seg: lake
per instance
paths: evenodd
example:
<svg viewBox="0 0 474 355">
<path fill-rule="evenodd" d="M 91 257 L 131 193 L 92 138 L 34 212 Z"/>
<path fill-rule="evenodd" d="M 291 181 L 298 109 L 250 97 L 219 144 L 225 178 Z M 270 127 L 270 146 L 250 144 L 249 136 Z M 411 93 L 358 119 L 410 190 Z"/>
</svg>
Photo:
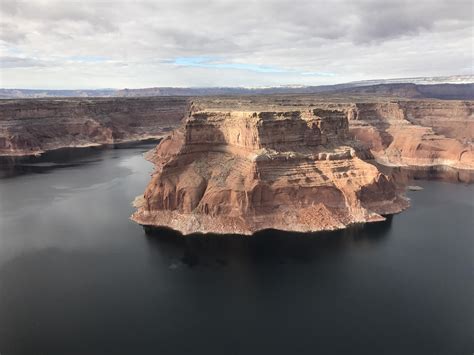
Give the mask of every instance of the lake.
<svg viewBox="0 0 474 355">
<path fill-rule="evenodd" d="M 109 148 L 64 149 L 48 153 L 39 158 L 2 159 L 0 164 L 0 354 L 354 354 L 471 354 L 474 350 L 474 232 L 474 186 L 462 183 L 418 180 L 412 183 L 423 187 L 423 191 L 409 191 L 412 208 L 384 222 L 354 227 L 344 231 L 308 235 L 267 231 L 250 238 L 238 237 L 197 236 L 182 238 L 167 230 L 146 236 L 142 228 L 128 219 L 133 210 L 130 202 L 146 188 L 153 167 L 141 155 L 155 144 L 149 142 Z"/>
</svg>

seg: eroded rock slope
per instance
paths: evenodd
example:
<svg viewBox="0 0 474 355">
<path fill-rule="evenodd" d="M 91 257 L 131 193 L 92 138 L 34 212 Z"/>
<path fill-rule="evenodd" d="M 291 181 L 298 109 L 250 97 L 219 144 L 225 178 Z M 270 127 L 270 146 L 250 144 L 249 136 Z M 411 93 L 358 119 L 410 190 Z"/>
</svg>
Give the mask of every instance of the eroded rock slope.
<svg viewBox="0 0 474 355">
<path fill-rule="evenodd" d="M 206 107 L 215 107 L 239 109 L 251 106 L 257 106 L 262 109 L 279 109 L 290 106 L 296 108 L 304 105 L 316 108 L 342 110 L 348 114 L 349 122 L 349 135 L 369 149 L 377 161 L 385 165 L 415 168 L 429 168 L 436 167 L 474 170 L 474 101 L 444 100 L 408 100 L 390 97 L 334 95 L 326 96 L 296 95 L 294 96 L 261 96 L 212 99 L 199 99 L 196 104 Z"/>
<path fill-rule="evenodd" d="M 385 219 L 382 215 L 397 213 L 408 206 L 407 201 L 398 195 L 393 183 L 374 166 L 359 158 L 360 152 L 350 145 L 347 113 L 341 110 L 311 108 L 306 108 L 265 111 L 248 109 L 244 110 L 193 110 L 182 127 L 163 140 L 154 151 L 149 154 L 149 159 L 155 163 L 156 169 L 143 197 L 136 200 L 137 211 L 131 216 L 134 221 L 147 226 L 164 226 L 180 231 L 185 234 L 200 232 L 251 234 L 256 231 L 269 228 L 304 232 L 343 228 L 352 223 L 377 221 Z"/>
<path fill-rule="evenodd" d="M 474 152 L 473 147 L 474 129 L 473 102 L 420 100 L 421 101 L 401 101 L 370 103 L 356 103 L 347 109 L 350 120 L 350 132 L 352 136 L 366 145 L 381 164 L 392 166 L 425 167 L 438 166 L 470 170 L 474 169 Z"/>
<path fill-rule="evenodd" d="M 135 141 L 151 138 L 160 138 L 167 135 L 180 124 L 181 119 L 185 116 L 188 106 L 188 98 L 116 98 L 104 99 L 97 98 L 93 99 L 44 99 L 0 100 L 0 155 L 23 155 L 38 154 L 48 150 L 66 147 L 77 147 Z"/>
</svg>

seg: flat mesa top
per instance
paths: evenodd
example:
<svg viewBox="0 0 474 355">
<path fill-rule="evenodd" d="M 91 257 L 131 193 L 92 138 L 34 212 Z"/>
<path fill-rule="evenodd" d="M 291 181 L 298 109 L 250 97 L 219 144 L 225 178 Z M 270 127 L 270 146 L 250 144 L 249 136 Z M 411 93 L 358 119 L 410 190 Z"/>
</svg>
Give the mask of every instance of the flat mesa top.
<svg viewBox="0 0 474 355">
<path fill-rule="evenodd" d="M 251 119 L 275 121 L 292 119 L 301 120 L 311 120 L 319 117 L 324 119 L 332 117 L 337 118 L 341 118 L 346 114 L 340 109 L 327 108 L 327 109 L 308 107 L 302 107 L 298 109 L 292 107 L 291 110 L 286 110 L 280 107 L 275 110 L 225 110 L 213 108 L 195 111 L 192 112 L 190 117 L 194 120 L 220 121 L 224 119 Z"/>
</svg>

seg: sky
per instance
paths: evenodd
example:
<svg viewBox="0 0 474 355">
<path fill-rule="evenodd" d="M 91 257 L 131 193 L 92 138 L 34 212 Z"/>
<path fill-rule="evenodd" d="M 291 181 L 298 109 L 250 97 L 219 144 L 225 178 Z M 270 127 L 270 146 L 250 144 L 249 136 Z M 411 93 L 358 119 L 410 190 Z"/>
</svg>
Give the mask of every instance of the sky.
<svg viewBox="0 0 474 355">
<path fill-rule="evenodd" d="M 187 87 L 240 86 L 254 87 L 288 85 L 321 85 L 371 79 L 473 74 L 474 2 L 461 0 L 331 0 L 234 1 L 222 0 L 155 0 L 151 1 L 115 0 L 71 0 L 0 0 L 0 88 L 58 89 L 135 88 L 163 86 Z"/>
</svg>

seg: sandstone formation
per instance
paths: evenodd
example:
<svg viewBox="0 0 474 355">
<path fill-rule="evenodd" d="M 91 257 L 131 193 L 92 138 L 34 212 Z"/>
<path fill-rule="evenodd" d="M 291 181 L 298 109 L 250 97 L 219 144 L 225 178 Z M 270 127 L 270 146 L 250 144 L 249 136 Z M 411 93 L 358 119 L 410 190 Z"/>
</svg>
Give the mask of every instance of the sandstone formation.
<svg viewBox="0 0 474 355">
<path fill-rule="evenodd" d="M 473 101 L 416 99 L 412 100 L 374 95 L 370 92 L 365 95 L 340 94 L 300 95 L 261 95 L 193 98 L 195 105 L 203 110 L 239 111 L 251 107 L 258 112 L 296 110 L 305 107 L 345 111 L 349 117 L 349 136 L 366 147 L 371 152 L 363 158 L 368 159 L 372 156 L 380 163 L 391 166 L 399 166 L 415 168 L 449 168 L 474 170 L 474 159 L 473 148 L 474 130 Z M 141 97 L 143 98 L 43 99 L 0 100 L 0 155 L 16 155 L 37 154 L 51 149 L 115 143 L 162 137 L 179 126 L 183 117 L 187 115 L 190 98 L 182 97 Z"/>
<path fill-rule="evenodd" d="M 213 107 L 238 109 L 249 105 L 253 105 L 263 109 L 278 109 L 289 106 L 298 107 L 304 105 L 316 108 L 342 110 L 348 114 L 350 136 L 368 148 L 379 163 L 390 166 L 398 166 L 414 168 L 449 168 L 474 170 L 474 152 L 473 148 L 474 132 L 474 101 L 442 100 L 407 100 L 388 97 L 333 95 L 325 96 L 303 95 L 293 96 L 256 96 L 248 97 L 204 99 L 195 100 L 197 105 L 204 107 Z"/>
<path fill-rule="evenodd" d="M 268 111 L 258 110 L 247 107 L 243 110 L 200 110 L 199 104 L 191 112 L 183 125 L 160 143 L 148 157 L 155 164 L 156 169 L 143 197 L 136 200 L 137 211 L 131 216 L 133 220 L 145 226 L 164 226 L 180 231 L 185 234 L 199 232 L 251 234 L 259 230 L 270 228 L 302 232 L 339 229 L 351 224 L 384 220 L 383 215 L 397 213 L 407 207 L 409 202 L 398 194 L 394 184 L 373 165 L 364 161 L 359 157 L 361 153 L 349 143 L 347 113 L 341 110 L 312 108 L 284 109 Z"/>
<path fill-rule="evenodd" d="M 110 144 L 154 138 L 161 138 L 177 127 L 187 111 L 188 99 L 184 98 L 97 99 L 44 99 L 0 100 L 0 155 L 26 155 L 39 154 L 45 151 L 65 147 L 79 147 L 104 144 Z"/>
<path fill-rule="evenodd" d="M 377 160 L 382 164 L 392 166 L 421 167 L 446 167 L 460 169 L 474 170 L 474 151 L 473 147 L 474 129 L 473 102 L 422 100 L 418 101 L 398 101 L 375 103 L 356 103 L 347 109 L 350 119 L 350 132 L 353 137 L 367 145 Z"/>
</svg>

